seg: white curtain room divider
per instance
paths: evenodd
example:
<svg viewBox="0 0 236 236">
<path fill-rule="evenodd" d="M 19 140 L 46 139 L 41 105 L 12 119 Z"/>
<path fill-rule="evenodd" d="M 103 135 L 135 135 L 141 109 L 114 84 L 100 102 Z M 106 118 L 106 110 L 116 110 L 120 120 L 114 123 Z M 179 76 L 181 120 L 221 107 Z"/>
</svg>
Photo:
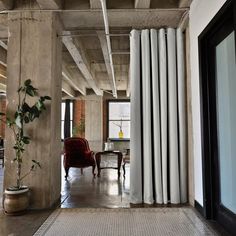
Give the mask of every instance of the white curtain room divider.
<svg viewBox="0 0 236 236">
<path fill-rule="evenodd" d="M 132 30 L 130 43 L 131 57 L 130 75 L 131 77 L 131 139 L 130 144 L 131 152 L 130 175 L 130 189 L 131 203 L 164 204 L 171 203 L 175 204 L 187 202 L 187 154 L 186 131 L 186 107 L 184 49 L 183 34 L 180 29 L 169 29 Z"/>
</svg>

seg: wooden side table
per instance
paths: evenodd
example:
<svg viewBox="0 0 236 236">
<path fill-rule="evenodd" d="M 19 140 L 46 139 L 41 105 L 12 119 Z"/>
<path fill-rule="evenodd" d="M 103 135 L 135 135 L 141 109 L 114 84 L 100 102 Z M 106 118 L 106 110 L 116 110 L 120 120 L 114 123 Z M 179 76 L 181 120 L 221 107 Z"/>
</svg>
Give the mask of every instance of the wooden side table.
<svg viewBox="0 0 236 236">
<path fill-rule="evenodd" d="M 122 153 L 118 151 L 103 151 L 101 152 L 97 152 L 95 155 L 96 162 L 98 171 L 98 175 L 96 176 L 100 177 L 101 169 L 117 169 L 118 171 L 118 179 L 120 176 L 120 170 L 122 161 L 122 157 L 123 157 Z M 105 155 L 107 154 L 112 154 L 117 155 L 117 160 L 118 166 L 116 167 L 100 167 L 101 159 L 101 155 Z"/>
</svg>

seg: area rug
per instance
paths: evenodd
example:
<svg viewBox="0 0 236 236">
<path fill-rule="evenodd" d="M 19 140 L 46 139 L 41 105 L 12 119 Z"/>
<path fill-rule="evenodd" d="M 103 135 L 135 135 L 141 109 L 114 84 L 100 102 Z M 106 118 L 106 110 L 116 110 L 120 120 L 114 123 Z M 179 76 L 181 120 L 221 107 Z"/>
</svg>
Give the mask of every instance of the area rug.
<svg viewBox="0 0 236 236">
<path fill-rule="evenodd" d="M 195 236 L 216 235 L 195 213 L 192 209 L 187 207 L 185 208 L 142 208 L 120 209 L 83 209 L 79 208 L 73 209 L 56 209 L 34 235 L 37 236 L 160 236 L 186 236 L 194 235 Z"/>
</svg>

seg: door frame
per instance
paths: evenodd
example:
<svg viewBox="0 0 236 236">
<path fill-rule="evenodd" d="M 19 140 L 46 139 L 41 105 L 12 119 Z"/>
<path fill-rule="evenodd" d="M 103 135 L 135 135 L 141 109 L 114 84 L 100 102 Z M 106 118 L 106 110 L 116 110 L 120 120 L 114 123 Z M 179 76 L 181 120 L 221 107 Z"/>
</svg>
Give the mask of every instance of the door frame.
<svg viewBox="0 0 236 236">
<path fill-rule="evenodd" d="M 200 96 L 201 118 L 201 129 L 202 151 L 202 162 L 203 184 L 203 214 L 205 218 L 215 220 L 216 216 L 215 206 L 214 204 L 218 199 L 216 198 L 218 189 L 216 188 L 219 184 L 219 178 L 215 178 L 214 174 L 218 169 L 218 165 L 216 162 L 216 158 L 218 153 L 216 132 L 212 131 L 210 127 L 216 127 L 216 112 L 214 104 L 211 103 L 213 99 L 209 99 L 211 95 L 216 99 L 215 92 L 216 92 L 215 85 L 215 81 L 212 81 L 212 76 L 214 73 L 209 65 L 210 61 L 214 60 L 209 53 L 210 44 L 210 40 L 214 34 L 221 29 L 222 25 L 226 24 L 229 20 L 233 22 L 233 29 L 236 34 L 236 2 L 232 0 L 228 0 L 200 35 L 198 39 L 199 47 L 199 55 L 200 77 Z M 236 233 L 236 223 L 233 229 Z M 227 222 L 224 223 L 228 229 Z M 235 46 L 236 44 L 236 38 L 235 40 Z"/>
</svg>

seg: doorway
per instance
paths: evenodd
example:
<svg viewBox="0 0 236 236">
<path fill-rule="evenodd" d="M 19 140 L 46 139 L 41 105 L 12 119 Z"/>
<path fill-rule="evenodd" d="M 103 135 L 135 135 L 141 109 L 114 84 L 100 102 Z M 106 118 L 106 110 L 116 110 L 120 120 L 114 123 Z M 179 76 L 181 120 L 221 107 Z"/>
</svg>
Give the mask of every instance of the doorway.
<svg viewBox="0 0 236 236">
<path fill-rule="evenodd" d="M 236 127 L 235 123 L 236 117 L 236 60 L 236 46 L 235 21 L 236 17 L 235 10 L 236 5 L 234 1 L 228 1 L 200 36 L 199 41 L 200 50 L 201 80 L 202 129 L 203 151 L 203 170 L 204 200 L 204 213 L 206 218 L 215 220 L 227 229 L 231 233 L 236 232 L 236 187 L 235 183 L 236 179 Z"/>
</svg>

